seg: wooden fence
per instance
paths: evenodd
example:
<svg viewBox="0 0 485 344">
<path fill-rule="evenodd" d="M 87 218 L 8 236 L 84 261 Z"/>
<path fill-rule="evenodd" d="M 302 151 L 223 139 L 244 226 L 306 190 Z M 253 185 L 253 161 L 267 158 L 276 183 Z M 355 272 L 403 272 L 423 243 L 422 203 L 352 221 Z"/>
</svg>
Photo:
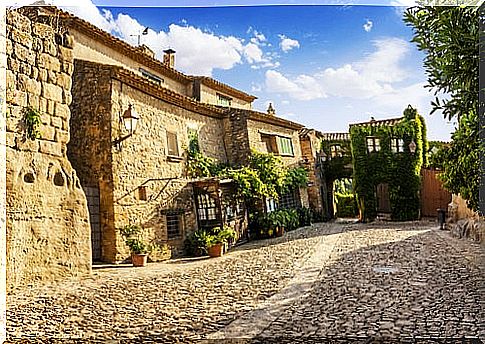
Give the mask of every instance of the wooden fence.
<svg viewBox="0 0 485 344">
<path fill-rule="evenodd" d="M 440 208 L 447 209 L 448 204 L 451 202 L 452 197 L 451 193 L 444 189 L 442 185 L 442 182 L 438 180 L 437 175 L 441 172 L 434 170 L 426 169 L 422 169 L 421 172 L 422 179 L 421 192 L 421 216 L 426 217 L 437 217 L 437 209 Z"/>
</svg>

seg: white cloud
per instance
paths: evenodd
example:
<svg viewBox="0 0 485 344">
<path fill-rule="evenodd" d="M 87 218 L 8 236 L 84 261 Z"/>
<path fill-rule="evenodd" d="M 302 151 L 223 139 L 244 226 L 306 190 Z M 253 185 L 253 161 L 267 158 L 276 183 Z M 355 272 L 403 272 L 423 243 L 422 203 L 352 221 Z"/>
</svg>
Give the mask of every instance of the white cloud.
<svg viewBox="0 0 485 344">
<path fill-rule="evenodd" d="M 310 100 L 328 96 L 345 97 L 357 99 L 369 99 L 386 94 L 394 96 L 400 91 L 392 85 L 403 80 L 410 74 L 401 66 L 401 62 L 411 48 L 410 43 L 396 38 L 387 38 L 373 42 L 375 51 L 358 61 L 335 68 L 328 68 L 312 75 L 301 75 L 293 79 L 287 77 L 278 72 L 271 70 L 266 72 L 266 87 L 269 92 L 282 93 L 299 100 Z"/>
<path fill-rule="evenodd" d="M 287 52 L 293 49 L 294 48 L 299 48 L 300 46 L 299 41 L 292 39 L 289 38 L 284 35 L 280 34 L 282 35 L 278 35 L 280 39 L 281 39 L 280 44 L 281 49 L 285 52 Z"/>
<path fill-rule="evenodd" d="M 262 61 L 262 57 L 263 53 L 261 49 L 257 45 L 253 43 L 248 43 L 244 48 L 244 55 L 246 59 L 249 63 L 257 63 Z"/>
<path fill-rule="evenodd" d="M 363 27 L 366 32 L 370 32 L 372 30 L 373 26 L 373 22 L 371 20 L 367 20 L 367 21 L 363 26 Z"/>
<path fill-rule="evenodd" d="M 265 84 L 268 92 L 281 93 L 298 100 L 311 100 L 319 98 L 323 98 L 327 95 L 325 95 L 316 79 L 307 75 L 300 75 L 292 81 L 287 78 L 280 73 L 274 70 L 267 70 L 265 76 Z"/>
</svg>

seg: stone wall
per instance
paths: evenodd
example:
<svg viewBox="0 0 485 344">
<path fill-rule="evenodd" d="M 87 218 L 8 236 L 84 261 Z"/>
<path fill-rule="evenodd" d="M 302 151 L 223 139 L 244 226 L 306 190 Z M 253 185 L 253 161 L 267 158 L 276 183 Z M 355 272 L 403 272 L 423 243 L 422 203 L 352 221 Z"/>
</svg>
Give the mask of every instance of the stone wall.
<svg viewBox="0 0 485 344">
<path fill-rule="evenodd" d="M 218 99 L 218 93 L 226 97 L 231 98 L 231 107 L 241 109 L 251 109 L 251 102 L 236 98 L 223 92 L 218 91 L 211 88 L 201 83 L 200 88 L 200 93 L 199 98 L 202 103 L 204 103 L 216 105 L 220 105 Z"/>
<path fill-rule="evenodd" d="M 73 71 L 72 38 L 60 27 L 54 28 L 47 24 L 41 23 L 39 18 L 29 18 L 16 11 L 9 11 L 7 15 L 7 33 L 6 47 L 8 68 L 7 73 L 7 119 L 6 123 L 7 135 L 6 149 L 7 153 L 7 280 L 9 289 L 39 280 L 52 280 L 71 275 L 89 272 L 91 259 L 89 222 L 86 200 L 75 171 L 66 157 L 66 146 L 69 140 L 69 128 L 71 93 L 71 75 Z M 32 139 L 27 137 L 26 112 L 27 108 L 40 115 L 39 135 Z"/>
<path fill-rule="evenodd" d="M 300 145 L 303 159 L 307 161 L 306 167 L 308 171 L 309 177 L 309 181 L 310 185 L 307 189 L 309 207 L 317 211 L 323 212 L 323 206 L 321 190 L 322 182 L 319 175 L 316 158 L 316 152 L 320 149 L 319 144 L 320 142 L 314 134 L 310 133 L 300 137 Z"/>
<path fill-rule="evenodd" d="M 227 111 L 227 116 L 223 119 L 224 135 L 224 141 L 227 148 L 229 163 L 233 165 L 244 165 L 249 162 L 250 150 L 248 131 L 248 119 L 249 115 L 245 112 L 231 109 Z"/>
</svg>

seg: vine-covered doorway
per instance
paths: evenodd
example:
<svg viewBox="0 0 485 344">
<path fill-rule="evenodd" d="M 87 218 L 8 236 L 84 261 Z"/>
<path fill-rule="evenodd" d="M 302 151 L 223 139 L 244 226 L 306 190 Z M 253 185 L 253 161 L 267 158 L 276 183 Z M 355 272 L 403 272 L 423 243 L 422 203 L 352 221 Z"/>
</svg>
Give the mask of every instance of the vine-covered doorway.
<svg viewBox="0 0 485 344">
<path fill-rule="evenodd" d="M 376 186 L 377 205 L 377 212 L 380 213 L 390 213 L 391 211 L 390 202 L 389 191 L 389 187 L 388 183 L 381 183 Z"/>
</svg>

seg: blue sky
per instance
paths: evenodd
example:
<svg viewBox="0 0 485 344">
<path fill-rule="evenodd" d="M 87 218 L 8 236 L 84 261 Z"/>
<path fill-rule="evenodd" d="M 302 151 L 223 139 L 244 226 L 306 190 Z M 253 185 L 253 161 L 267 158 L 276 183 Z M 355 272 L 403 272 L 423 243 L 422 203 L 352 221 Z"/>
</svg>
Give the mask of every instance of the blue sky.
<svg viewBox="0 0 485 344">
<path fill-rule="evenodd" d="M 233 5 L 239 3 L 235 0 L 223 1 L 196 1 L 191 0 L 156 2 L 150 0 L 131 2 L 116 1 L 121 7 L 112 7 L 113 1 L 92 2 L 88 0 L 79 0 L 80 7 L 69 10 L 135 45 L 137 39 L 134 35 L 149 27 L 149 34 L 141 38 L 160 58 L 163 50 L 170 47 L 177 51 L 176 68 L 188 74 L 209 75 L 221 81 L 258 97 L 254 104 L 255 109 L 265 111 L 269 102 L 273 102 L 278 115 L 324 132 L 347 131 L 349 123 L 367 120 L 373 115 L 376 119 L 400 116 L 408 103 L 414 106 L 427 119 L 429 139 L 449 140 L 454 127 L 438 113 L 430 116 L 430 103 L 434 95 L 424 88 L 426 78 L 422 64 L 424 56 L 410 41 L 413 31 L 402 22 L 402 8 L 390 6 L 339 5 L 325 6 L 231 6 L 215 7 L 211 5 Z M 196 4 L 210 7 L 125 7 L 157 4 L 188 6 Z M 252 0 L 251 4 L 268 4 L 268 1 Z"/>
</svg>

